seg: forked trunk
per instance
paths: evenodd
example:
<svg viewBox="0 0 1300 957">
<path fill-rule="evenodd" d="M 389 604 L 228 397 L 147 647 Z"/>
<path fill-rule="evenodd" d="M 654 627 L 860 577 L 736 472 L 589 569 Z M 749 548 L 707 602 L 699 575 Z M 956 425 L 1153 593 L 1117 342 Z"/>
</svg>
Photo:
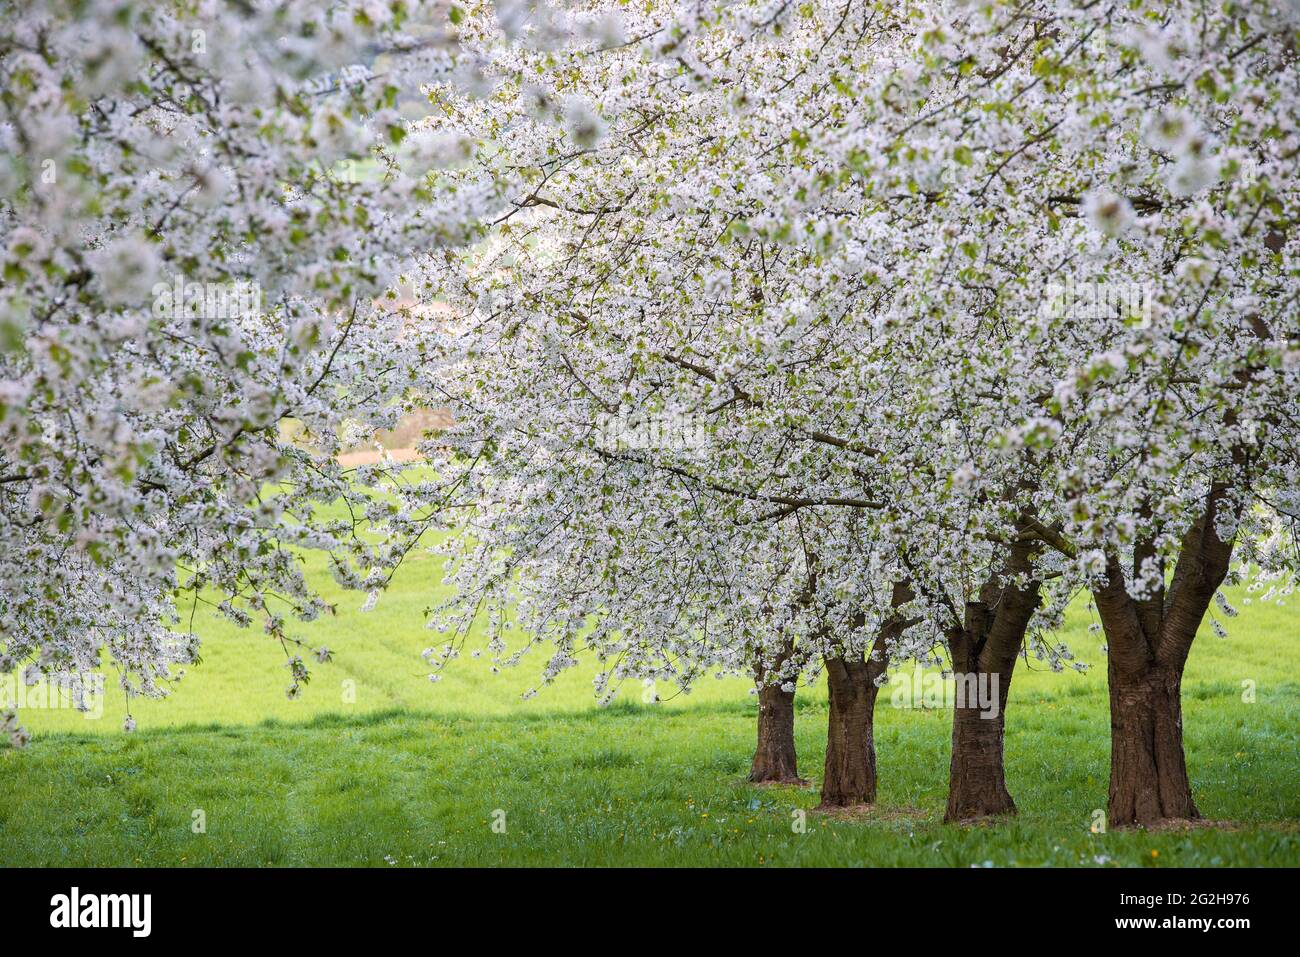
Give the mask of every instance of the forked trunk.
<svg viewBox="0 0 1300 957">
<path fill-rule="evenodd" d="M 1128 594 L 1124 571 L 1116 554 L 1108 554 L 1106 580 L 1093 594 L 1106 636 L 1111 718 L 1111 775 L 1108 799 L 1108 821 L 1111 828 L 1154 824 L 1167 819 L 1195 819 L 1201 816 L 1192 796 L 1183 746 L 1181 700 L 1181 680 L 1188 654 L 1216 591 L 1225 581 L 1233 550 L 1233 537 L 1219 538 L 1219 513 L 1226 510 L 1236 524 L 1243 506 L 1228 481 L 1218 481 L 1209 488 L 1203 513 L 1185 532 L 1167 594 L 1162 584 L 1140 600 Z M 1132 563 L 1135 569 L 1157 559 L 1152 537 L 1137 542 Z M 1244 467 L 1246 453 L 1240 444 L 1233 449 L 1233 466 Z M 1163 565 L 1156 565 L 1163 582 Z"/>
<path fill-rule="evenodd" d="M 874 803 L 876 795 L 876 764 L 873 735 L 873 715 L 877 690 L 869 663 L 864 660 L 835 658 L 826 660 L 830 703 L 827 746 L 821 800 L 822 808 L 844 808 Z"/>
<path fill-rule="evenodd" d="M 1192 796 L 1183 747 L 1180 691 L 1181 675 L 1156 665 L 1137 675 L 1125 674 L 1112 657 L 1109 667 L 1111 726 L 1111 769 L 1107 819 L 1111 828 L 1153 824 L 1165 819 L 1195 819 L 1201 817 Z"/>
<path fill-rule="evenodd" d="M 749 782 L 793 784 L 803 783 L 798 775 L 794 730 L 794 691 L 785 691 L 778 685 L 768 685 L 760 680 L 758 687 L 759 709 L 757 728 L 757 744 L 749 777 Z"/>
<path fill-rule="evenodd" d="M 983 586 L 978 600 L 967 602 L 963 624 L 949 633 L 949 646 L 958 687 L 954 711 L 949 793 L 944 822 L 965 821 L 984 817 L 1016 814 L 1017 808 L 1005 784 L 1004 757 L 1005 711 L 1016 660 L 1022 649 L 1028 626 L 1039 603 L 1040 582 L 1032 577 L 1034 546 L 1021 542 L 1009 548 L 1003 574 L 990 576 Z"/>
<path fill-rule="evenodd" d="M 847 808 L 875 803 L 877 788 L 876 757 L 874 743 L 874 710 L 880 684 L 886 675 L 892 647 L 902 633 L 913 622 L 900 616 L 901 609 L 915 598 L 911 584 L 906 580 L 893 583 L 891 602 L 894 612 L 882 625 L 871 651 L 865 659 L 837 657 L 825 659 L 829 693 L 828 737 L 821 795 L 821 808 Z"/>
</svg>

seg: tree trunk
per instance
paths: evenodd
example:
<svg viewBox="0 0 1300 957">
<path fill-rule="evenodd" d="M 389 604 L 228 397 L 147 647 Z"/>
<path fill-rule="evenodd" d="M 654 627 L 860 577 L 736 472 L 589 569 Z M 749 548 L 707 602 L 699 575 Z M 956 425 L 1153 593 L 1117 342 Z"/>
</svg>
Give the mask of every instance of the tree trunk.
<svg viewBox="0 0 1300 957">
<path fill-rule="evenodd" d="M 901 609 L 915 598 L 911 584 L 905 580 L 894 583 L 891 600 L 894 613 L 882 623 L 871 651 L 864 659 L 834 657 L 825 659 L 829 693 L 828 737 L 821 795 L 821 808 L 855 807 L 874 803 L 877 789 L 876 758 L 874 746 L 874 709 L 880 685 L 888 669 L 892 648 L 899 637 L 914 621 L 901 617 Z"/>
<path fill-rule="evenodd" d="M 778 685 L 768 685 L 760 679 L 758 683 L 759 712 L 757 726 L 757 744 L 749 777 L 750 782 L 763 783 L 801 784 L 797 769 L 797 760 L 794 733 L 794 691 L 785 691 Z"/>
<path fill-rule="evenodd" d="M 1226 577 L 1234 542 L 1217 537 L 1218 510 L 1226 508 L 1241 514 L 1225 483 L 1215 483 L 1208 492 L 1204 513 L 1185 532 L 1167 595 L 1162 587 L 1140 601 L 1128 594 L 1123 569 L 1116 554 L 1108 554 L 1106 583 L 1094 589 L 1094 599 L 1106 634 L 1111 716 L 1111 777 L 1108 798 L 1108 822 L 1111 827 L 1143 826 L 1169 819 L 1197 819 L 1200 815 L 1191 793 L 1182 738 L 1181 680 L 1188 654 L 1214 595 Z M 1134 566 L 1153 549 L 1142 539 L 1135 548 Z"/>
<path fill-rule="evenodd" d="M 1126 673 L 1112 656 L 1108 666 L 1111 716 L 1111 770 L 1107 820 L 1111 827 L 1146 825 L 1166 819 L 1195 819 L 1201 817 L 1192 796 L 1182 742 L 1181 676 L 1176 669 L 1154 665 L 1137 674 Z"/>
<path fill-rule="evenodd" d="M 1005 706 L 1011 678 L 1011 668 L 1004 674 L 993 672 L 986 677 L 977 673 L 957 676 L 959 691 L 962 681 L 985 680 L 989 695 L 988 708 L 967 698 L 964 704 L 960 696 L 954 711 L 949 795 L 944 820 L 952 822 L 991 816 L 1016 814 L 1017 808 L 1005 784 L 1004 758 Z"/>
<path fill-rule="evenodd" d="M 873 736 L 873 712 L 878 689 L 872 679 L 872 669 L 867 661 L 841 658 L 826 659 L 830 703 L 827 747 L 821 795 L 821 808 L 841 808 L 872 804 L 876 796 L 876 764 Z"/>
<path fill-rule="evenodd" d="M 1035 545 L 1021 542 L 1009 548 L 1001 574 L 991 575 L 981 589 L 979 599 L 967 603 L 963 623 L 950 631 L 948 642 L 959 695 L 954 709 L 949 794 L 944 821 L 951 822 L 1016 813 L 1016 806 L 1006 786 L 1004 767 L 1005 711 L 1016 660 L 1039 599 L 1040 582 L 1032 576 Z"/>
</svg>

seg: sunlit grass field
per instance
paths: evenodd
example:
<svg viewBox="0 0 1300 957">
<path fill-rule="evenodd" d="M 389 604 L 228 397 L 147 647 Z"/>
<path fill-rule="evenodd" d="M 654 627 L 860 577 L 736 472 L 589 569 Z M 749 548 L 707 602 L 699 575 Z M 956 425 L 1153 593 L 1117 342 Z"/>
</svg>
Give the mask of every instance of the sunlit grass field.
<svg viewBox="0 0 1300 957">
<path fill-rule="evenodd" d="M 1135 865 L 1139 866 L 1300 865 L 1300 684 L 1294 672 L 1300 645 L 1300 608 L 1253 604 L 1229 622 L 1227 640 L 1205 628 L 1193 649 L 1183 694 L 1189 765 L 1202 814 L 1223 826 L 1185 831 L 1094 833 L 1095 811 L 1106 805 L 1108 722 L 1104 655 L 1084 600 L 1074 606 L 1064 637 L 1092 671 L 1051 675 L 1021 662 L 1008 705 L 1007 780 L 1021 813 L 1010 823 L 971 827 L 943 826 L 951 722 L 947 711 L 891 707 L 887 688 L 876 716 L 881 798 L 874 811 L 849 819 L 814 813 L 824 747 L 826 699 L 821 687 L 801 689 L 797 718 L 798 757 L 809 788 L 755 788 L 745 782 L 754 739 L 755 701 L 743 680 L 707 681 L 687 696 L 660 687 L 660 703 L 643 704 L 640 684 L 627 683 L 611 708 L 596 707 L 588 667 L 522 701 L 544 664 L 540 656 L 499 675 L 465 656 L 432 685 L 418 653 L 442 640 L 423 626 L 423 611 L 443 595 L 437 558 L 414 555 L 373 610 L 361 612 L 362 596 L 325 587 L 339 614 L 299 629 L 299 636 L 335 650 L 333 663 L 313 665 L 312 681 L 298 700 L 287 700 L 284 654 L 271 639 L 198 612 L 204 659 L 165 701 L 133 701 L 136 732 L 121 732 L 125 701 L 110 687 L 102 718 L 91 721 L 75 712 L 24 710 L 20 720 L 34 735 L 26 750 L 0 750 L 0 865 L 742 865 Z"/>
</svg>

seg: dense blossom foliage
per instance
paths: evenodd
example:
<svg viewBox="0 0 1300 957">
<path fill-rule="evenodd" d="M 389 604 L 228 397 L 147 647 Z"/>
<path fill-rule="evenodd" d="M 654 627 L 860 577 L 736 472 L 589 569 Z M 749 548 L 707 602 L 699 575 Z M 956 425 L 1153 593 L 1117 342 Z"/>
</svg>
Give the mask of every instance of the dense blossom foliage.
<svg viewBox="0 0 1300 957">
<path fill-rule="evenodd" d="M 490 92 L 441 91 L 429 129 L 477 141 L 465 177 L 492 176 L 513 199 L 484 244 L 440 279 L 459 318 L 447 328 L 435 391 L 453 406 L 459 426 L 430 445 L 440 478 L 412 486 L 412 519 L 449 506 L 457 600 L 433 621 L 455 637 L 428 656 L 436 665 L 460 655 L 469 622 L 487 608 L 493 664 L 511 664 L 540 640 L 553 642 L 547 680 L 591 649 L 605 664 L 598 687 L 627 674 L 689 682 L 709 670 L 739 671 L 797 641 L 796 672 L 825 656 L 862 653 L 894 609 L 891 582 L 910 582 L 909 628 L 891 653 L 931 658 L 985 586 L 1039 580 L 1049 598 L 1034 627 L 1051 625 L 1078 589 L 1117 584 L 1140 601 L 1163 589 L 1166 573 L 1209 519 L 1272 595 L 1289 588 L 1299 505 L 1300 328 L 1296 322 L 1300 87 L 1295 10 L 1278 4 L 1198 0 L 1110 3 L 756 2 L 468 6 L 459 37 L 479 54 Z M 1032 566 L 1008 572 L 1007 548 L 1032 544 Z M 1059 668 L 1069 652 L 1031 637 L 1030 646 Z"/>
<path fill-rule="evenodd" d="M 394 274 L 412 255 L 464 242 L 492 203 L 490 186 L 437 184 L 437 168 L 460 156 L 456 142 L 411 138 L 401 109 L 423 80 L 464 74 L 445 40 L 446 10 L 411 2 L 278 3 L 15 0 L 0 15 L 0 550 L 0 672 L 68 672 L 114 663 L 129 693 L 159 694 L 198 656 L 192 613 L 202 602 L 243 623 L 256 619 L 286 647 L 293 694 L 307 671 L 285 622 L 312 619 L 327 610 L 300 571 L 303 551 L 327 553 L 338 580 L 349 587 L 374 588 L 399 547 L 370 545 L 355 532 L 388 508 L 370 492 L 382 469 L 348 473 L 335 461 L 338 451 L 394 424 L 406 401 L 420 336 L 391 292 Z"/>
</svg>

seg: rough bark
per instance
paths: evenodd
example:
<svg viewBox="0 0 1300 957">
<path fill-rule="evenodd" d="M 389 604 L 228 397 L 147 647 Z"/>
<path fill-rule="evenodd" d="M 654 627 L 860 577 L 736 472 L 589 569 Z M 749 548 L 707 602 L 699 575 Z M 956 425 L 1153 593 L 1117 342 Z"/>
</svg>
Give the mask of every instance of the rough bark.
<svg viewBox="0 0 1300 957">
<path fill-rule="evenodd" d="M 1116 667 L 1113 658 L 1109 667 L 1111 722 L 1111 772 L 1108 802 L 1109 826 L 1119 827 L 1153 823 L 1166 819 L 1195 819 L 1201 816 L 1193 799 L 1183 748 L 1179 674 L 1153 666 L 1138 676 L 1128 675 Z"/>
<path fill-rule="evenodd" d="M 1039 602 L 1039 582 L 1030 578 L 1024 586 L 1009 582 L 1009 576 L 1026 575 L 1032 571 L 1033 544 L 1019 543 L 1011 547 L 1002 574 L 990 577 L 981 590 L 980 600 L 968 603 L 962 627 L 953 629 L 948 638 L 958 689 L 986 688 L 991 700 L 981 702 L 961 693 L 954 709 L 949 793 L 944 821 L 955 822 L 1016 813 L 1016 806 L 1006 786 L 1004 753 L 1005 713 L 1016 658 L 1021 649 L 1030 620 Z"/>
<path fill-rule="evenodd" d="M 770 684 L 760 666 L 756 671 L 759 706 L 757 725 L 757 743 L 749 777 L 751 783 L 802 784 L 797 769 L 797 758 L 794 734 L 794 691 L 785 691 L 778 685 Z"/>
<path fill-rule="evenodd" d="M 976 819 L 984 817 L 1015 814 L 1017 809 L 1005 783 L 1004 755 L 1005 707 L 1012 671 L 1008 670 L 998 674 L 997 696 L 999 700 L 996 716 L 991 716 L 981 707 L 958 706 L 954 710 L 949 794 L 945 813 L 945 822 Z"/>
<path fill-rule="evenodd" d="M 1218 538 L 1215 517 L 1221 508 L 1236 508 L 1224 483 L 1216 483 L 1209 491 L 1203 513 L 1184 536 L 1168 593 L 1162 587 L 1140 601 L 1128 594 L 1122 565 L 1114 555 L 1108 556 L 1107 583 L 1093 593 L 1107 640 L 1111 719 L 1111 771 L 1107 814 L 1110 827 L 1144 826 L 1170 819 L 1197 819 L 1200 815 L 1192 794 L 1183 744 L 1181 682 L 1185 663 L 1197 631 L 1228 570 L 1233 544 Z M 1136 566 L 1153 553 L 1148 540 L 1135 546 L 1134 561 Z"/>
<path fill-rule="evenodd" d="M 873 715 L 877 689 L 869 674 L 869 663 L 864 660 L 834 658 L 826 660 L 830 703 L 827 747 L 820 806 L 830 808 L 850 807 L 874 803 L 876 795 L 876 763 L 873 735 Z"/>
<path fill-rule="evenodd" d="M 870 655 L 866 659 L 828 658 L 826 664 L 830 704 L 826 755 L 820 804 L 824 808 L 852 807 L 874 803 L 877 790 L 876 758 L 874 744 L 874 710 L 881 680 L 887 670 L 891 645 L 911 622 L 896 616 L 883 623 Z M 891 602 L 896 610 L 914 599 L 914 594 L 909 583 L 901 582 L 894 585 Z"/>
</svg>

